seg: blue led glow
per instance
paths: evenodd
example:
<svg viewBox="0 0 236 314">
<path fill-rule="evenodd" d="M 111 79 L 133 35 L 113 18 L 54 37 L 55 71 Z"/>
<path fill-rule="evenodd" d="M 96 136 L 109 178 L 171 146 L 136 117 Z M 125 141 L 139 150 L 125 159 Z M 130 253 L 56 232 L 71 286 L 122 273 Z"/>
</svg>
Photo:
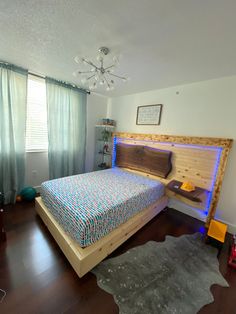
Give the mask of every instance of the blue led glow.
<svg viewBox="0 0 236 314">
<path fill-rule="evenodd" d="M 115 135 L 113 138 L 113 143 L 112 158 L 112 168 L 116 167 L 115 166 L 116 156 L 116 149 L 117 139 Z"/>
<path fill-rule="evenodd" d="M 147 142 L 154 143 L 158 143 L 160 144 L 170 146 L 168 145 L 179 147 L 185 147 L 192 148 L 196 149 L 199 148 L 202 150 L 207 150 L 216 151 L 217 153 L 216 161 L 214 166 L 213 177 L 211 185 L 211 188 L 208 194 L 206 203 L 206 207 L 204 211 L 198 209 L 191 206 L 190 207 L 196 211 L 199 211 L 200 215 L 205 217 L 209 214 L 208 213 L 212 199 L 213 194 L 214 186 L 216 179 L 219 165 L 222 152 L 223 148 L 219 147 L 208 146 L 196 145 L 190 144 L 192 145 L 186 144 L 181 144 L 169 142 L 159 142 L 152 140 L 135 140 L 131 138 L 120 138 L 114 137 L 113 148 L 112 167 L 115 167 L 116 153 L 116 144 L 119 143 L 123 143 L 129 141 L 131 141 L 136 144 L 141 144 L 142 142 L 146 143 Z M 124 143 L 128 145 L 130 144 Z"/>
<path fill-rule="evenodd" d="M 215 148 L 217 149 L 217 154 L 216 163 L 215 161 L 213 176 L 211 188 L 208 198 L 207 204 L 205 212 L 206 215 L 208 215 L 208 213 L 212 199 L 213 194 L 214 186 L 216 179 L 219 165 L 222 152 L 223 149 L 219 147 Z"/>
<path fill-rule="evenodd" d="M 206 231 L 205 227 L 204 226 L 200 226 L 202 227 L 199 227 L 198 232 L 199 232 L 204 235 L 205 235 Z"/>
</svg>

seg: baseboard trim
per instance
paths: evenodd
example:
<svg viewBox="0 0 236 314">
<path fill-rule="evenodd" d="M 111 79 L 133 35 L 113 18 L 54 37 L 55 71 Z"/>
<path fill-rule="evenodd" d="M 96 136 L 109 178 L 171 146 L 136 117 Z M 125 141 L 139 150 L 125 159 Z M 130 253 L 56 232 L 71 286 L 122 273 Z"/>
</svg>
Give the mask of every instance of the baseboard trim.
<svg viewBox="0 0 236 314">
<path fill-rule="evenodd" d="M 177 210 L 187 215 L 197 219 L 201 221 L 206 222 L 206 215 L 203 211 L 199 209 L 193 208 L 183 203 L 178 201 L 178 200 L 169 199 L 169 201 L 168 206 Z"/>
<path fill-rule="evenodd" d="M 185 214 L 204 222 L 206 222 L 206 214 L 201 210 L 199 210 L 195 208 L 191 208 L 191 207 L 180 202 L 176 200 L 170 199 L 169 200 L 168 206 L 173 208 Z M 216 217 L 215 218 L 215 219 L 227 225 L 228 227 L 228 233 L 232 234 L 236 234 L 236 225 L 234 225 L 228 222 L 223 220 Z"/>
<path fill-rule="evenodd" d="M 228 222 L 221 219 L 216 218 L 216 220 L 217 220 L 227 225 L 228 227 L 228 231 L 227 229 L 228 233 L 232 234 L 236 234 L 236 225 L 234 225 L 230 223 L 228 223 Z"/>
</svg>

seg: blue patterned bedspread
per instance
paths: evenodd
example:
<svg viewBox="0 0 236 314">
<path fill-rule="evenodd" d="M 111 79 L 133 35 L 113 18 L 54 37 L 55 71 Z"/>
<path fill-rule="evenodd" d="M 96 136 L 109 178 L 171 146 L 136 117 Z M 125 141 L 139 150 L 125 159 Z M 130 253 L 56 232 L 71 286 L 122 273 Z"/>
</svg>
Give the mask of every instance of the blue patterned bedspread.
<svg viewBox="0 0 236 314">
<path fill-rule="evenodd" d="M 164 185 L 157 181 L 117 168 L 99 171 L 57 179 L 44 182 L 41 186 L 41 193 L 42 199 L 45 204 L 57 221 L 69 235 L 77 241 L 81 247 L 89 246 L 107 234 L 115 228 L 146 207 L 150 205 L 160 198 L 164 193 Z"/>
</svg>

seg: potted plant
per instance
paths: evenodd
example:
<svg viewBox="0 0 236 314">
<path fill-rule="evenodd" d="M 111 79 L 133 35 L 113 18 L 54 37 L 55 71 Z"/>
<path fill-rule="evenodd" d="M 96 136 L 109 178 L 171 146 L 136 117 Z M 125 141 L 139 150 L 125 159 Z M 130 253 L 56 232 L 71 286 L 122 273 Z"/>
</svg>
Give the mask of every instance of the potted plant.
<svg viewBox="0 0 236 314">
<path fill-rule="evenodd" d="M 108 142 L 111 137 L 111 132 L 105 129 L 102 131 L 102 138 L 104 142 Z"/>
</svg>

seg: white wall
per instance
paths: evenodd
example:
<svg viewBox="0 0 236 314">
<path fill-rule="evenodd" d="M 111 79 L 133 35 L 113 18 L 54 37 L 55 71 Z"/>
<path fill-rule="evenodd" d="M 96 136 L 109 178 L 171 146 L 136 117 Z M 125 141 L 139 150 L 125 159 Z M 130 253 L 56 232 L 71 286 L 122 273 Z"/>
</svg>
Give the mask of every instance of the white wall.
<svg viewBox="0 0 236 314">
<path fill-rule="evenodd" d="M 39 190 L 40 184 L 45 181 L 49 179 L 48 162 L 48 153 L 45 151 L 41 152 L 27 152 L 26 155 L 26 171 L 25 186 L 32 186 Z"/>
<path fill-rule="evenodd" d="M 93 170 L 94 157 L 95 125 L 98 123 L 99 119 L 106 117 L 107 111 L 107 97 L 101 96 L 95 94 L 87 95 L 87 133 L 86 154 L 85 171 L 88 172 Z M 35 187 L 39 190 L 41 183 L 49 179 L 48 166 L 48 156 L 47 152 L 27 152 L 26 157 L 26 176 L 25 185 Z"/>
<path fill-rule="evenodd" d="M 236 139 L 236 76 L 225 78 L 207 81 L 192 84 L 152 91 L 120 97 L 114 98 L 108 103 L 108 110 L 109 118 L 117 120 L 117 131 L 123 131 L 141 133 L 153 133 L 193 136 L 226 137 Z M 217 217 L 230 225 L 231 229 L 236 226 L 236 145 L 234 144 L 229 160 L 222 189 L 217 211 Z M 163 110 L 160 126 L 136 126 L 136 117 L 137 105 L 163 104 Z M 196 216 L 196 214 L 188 210 L 189 214 Z M 181 209 L 186 212 L 186 209 Z"/>
</svg>

